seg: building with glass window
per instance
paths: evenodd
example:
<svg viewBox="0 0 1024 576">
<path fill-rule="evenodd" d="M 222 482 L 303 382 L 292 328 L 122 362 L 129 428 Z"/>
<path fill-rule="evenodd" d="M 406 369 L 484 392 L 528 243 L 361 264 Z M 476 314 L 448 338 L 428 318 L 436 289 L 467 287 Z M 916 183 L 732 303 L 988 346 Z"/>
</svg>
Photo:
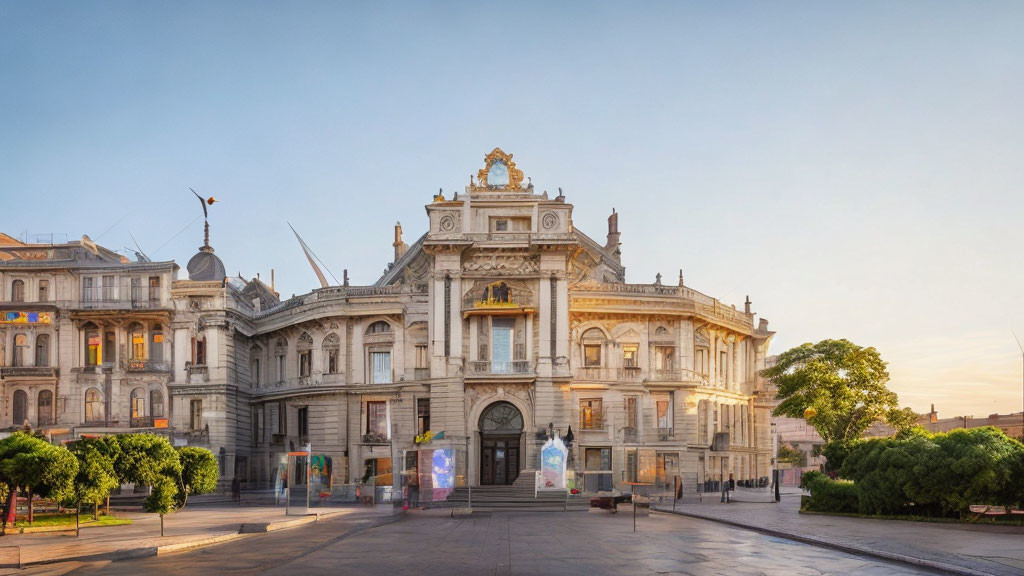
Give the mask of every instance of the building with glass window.
<svg viewBox="0 0 1024 576">
<path fill-rule="evenodd" d="M 60 425 L 81 425 L 100 414 L 115 393 L 120 418 L 126 418 L 138 401 L 138 414 L 149 416 L 157 407 L 146 386 L 137 398 L 131 385 L 108 390 L 87 381 L 131 375 L 129 357 L 154 366 L 154 334 L 160 333 L 162 413 L 176 441 L 208 446 L 219 456 L 224 483 L 237 474 L 250 487 L 272 487 L 289 453 L 310 442 L 315 454 L 326 456 L 336 485 L 374 478 L 377 484 L 395 485 L 419 434 L 445 432 L 429 446 L 452 448 L 461 480 L 474 486 L 510 483 L 539 467 L 541 446 L 552 433 L 569 439 L 569 474 L 584 492 L 615 490 L 631 479 L 671 486 L 676 475 L 689 487 L 727 476 L 754 481 L 771 475 L 770 400 L 759 376 L 772 335 L 763 319 L 755 326 L 749 300 L 742 311 L 679 283 L 625 283 L 617 213 L 612 212 L 603 244 L 575 227 L 567 197 L 536 192 L 508 153 L 494 149 L 464 191 L 449 198 L 439 193 L 426 207 L 429 230 L 410 245 L 403 242 L 401 225 L 395 226 L 394 260 L 373 286 L 324 286 L 284 301 L 260 279 L 227 278 L 208 240 L 188 265 L 189 279 L 173 280 L 174 263 L 121 263 L 122 270 L 163 266 L 158 310 L 117 310 L 117 328 L 109 335 L 112 319 L 69 309 L 67 371 L 77 383 L 62 392 L 73 409 L 57 410 Z M 68 296 L 81 308 L 86 294 L 106 289 L 103 273 L 67 279 Z M 21 277 L 3 261 L 0 272 L 6 296 Z M 133 290 L 135 271 L 117 273 L 118 297 Z M 730 433 L 729 451 L 709 450 L 716 431 Z M 116 348 L 109 371 L 88 372 L 89 365 L 108 365 L 108 336 Z M 8 359 L 13 358 L 14 332 L 7 326 Z M 11 422 L 11 408 L 5 408 L 4 422 Z"/>
<path fill-rule="evenodd" d="M 166 401 L 171 374 L 171 350 L 166 340 L 172 314 L 170 286 L 178 271 L 175 262 L 133 262 L 83 237 L 80 242 L 29 244 L 0 233 L 0 424 L 0 428 L 15 429 L 28 425 L 61 440 L 82 434 L 167 429 Z"/>
</svg>

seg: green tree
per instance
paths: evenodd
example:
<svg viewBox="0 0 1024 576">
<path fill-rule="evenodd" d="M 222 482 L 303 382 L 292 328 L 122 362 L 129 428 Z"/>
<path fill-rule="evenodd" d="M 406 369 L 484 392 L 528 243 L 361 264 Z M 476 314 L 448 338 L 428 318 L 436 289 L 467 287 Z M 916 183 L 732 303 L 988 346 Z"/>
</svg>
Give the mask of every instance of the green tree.
<svg viewBox="0 0 1024 576">
<path fill-rule="evenodd" d="M 43 440 L 25 432 L 19 431 L 0 441 L 0 483 L 6 485 L 8 494 L 4 510 L 4 521 L 7 518 L 18 488 L 25 490 L 31 502 L 33 494 L 58 501 L 67 501 L 73 492 L 73 482 L 78 466 L 77 461 L 65 447 L 54 446 Z"/>
<path fill-rule="evenodd" d="M 76 508 L 76 526 L 82 503 L 89 502 L 93 504 L 94 519 L 98 516 L 99 503 L 109 496 L 110 491 L 119 486 L 119 481 L 115 473 L 114 464 L 119 448 L 118 443 L 102 439 L 82 439 L 71 444 L 70 451 L 78 460 L 78 471 L 75 477 L 73 495 L 71 499 Z"/>
<path fill-rule="evenodd" d="M 776 365 L 761 372 L 762 376 L 773 382 L 777 387 L 777 395 L 781 401 L 774 411 L 773 415 L 804 418 L 807 409 L 813 409 L 813 414 L 807 418 L 827 444 L 825 452 L 830 469 L 837 470 L 842 466 L 842 459 L 854 441 L 859 438 L 872 423 L 893 418 L 893 424 L 905 429 L 907 412 L 899 409 L 897 395 L 886 387 L 889 377 L 885 363 L 876 349 L 871 347 L 863 348 L 843 339 L 839 340 L 824 340 L 816 344 L 807 343 L 791 349 L 780 355 Z"/>
<path fill-rule="evenodd" d="M 118 454 L 114 462 L 115 471 L 120 481 L 150 486 L 153 490 L 142 506 L 145 511 L 160 514 L 162 536 L 164 533 L 164 516 L 174 511 L 182 469 L 178 453 L 171 445 L 166 437 L 150 434 L 123 434 L 117 436 Z"/>
<path fill-rule="evenodd" d="M 176 496 L 175 503 L 177 508 L 184 508 L 189 494 L 202 494 L 216 491 L 219 472 L 217 460 L 210 450 L 198 447 L 184 447 L 177 450 L 181 466 L 181 472 L 178 492 Z"/>
</svg>

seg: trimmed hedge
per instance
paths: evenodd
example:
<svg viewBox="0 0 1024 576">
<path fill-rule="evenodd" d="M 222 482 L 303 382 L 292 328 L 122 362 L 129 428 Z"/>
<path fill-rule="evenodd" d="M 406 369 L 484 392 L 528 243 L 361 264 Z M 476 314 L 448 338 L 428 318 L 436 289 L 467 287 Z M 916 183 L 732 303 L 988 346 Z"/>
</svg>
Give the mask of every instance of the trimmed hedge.
<svg viewBox="0 0 1024 576">
<path fill-rule="evenodd" d="M 806 472 L 800 485 L 812 492 L 806 509 L 825 512 L 852 512 L 869 515 L 898 515 L 940 517 L 966 516 L 970 505 L 979 504 L 1020 507 L 1024 501 L 1024 445 L 992 427 L 961 429 L 942 434 L 930 434 L 919 429 L 904 438 L 885 438 L 860 441 L 851 447 L 840 471 L 840 476 L 853 482 L 834 481 L 817 472 Z"/>
<path fill-rule="evenodd" d="M 858 509 L 858 491 L 853 482 L 834 480 L 817 471 L 808 471 L 802 476 L 801 487 L 805 488 L 811 492 L 811 496 L 804 503 L 803 509 L 811 511 L 846 513 L 856 513 Z"/>
</svg>

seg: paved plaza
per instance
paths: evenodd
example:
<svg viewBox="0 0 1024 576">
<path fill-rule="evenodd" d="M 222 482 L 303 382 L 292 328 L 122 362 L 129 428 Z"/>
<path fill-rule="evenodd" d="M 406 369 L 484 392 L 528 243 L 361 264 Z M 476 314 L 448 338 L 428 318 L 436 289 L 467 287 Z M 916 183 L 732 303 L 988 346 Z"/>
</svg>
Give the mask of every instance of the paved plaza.
<svg viewBox="0 0 1024 576">
<path fill-rule="evenodd" d="M 299 574 L 400 574 L 419 575 L 488 574 L 559 574 L 595 576 L 607 574 L 680 574 L 733 576 L 747 574 L 829 575 L 858 574 L 926 574 L 930 572 L 785 540 L 697 519 L 657 513 L 638 518 L 636 534 L 628 507 L 618 514 L 598 511 L 567 513 L 498 513 L 451 517 L 434 513 L 413 513 L 394 523 L 363 530 L 355 529 L 342 517 L 286 531 L 261 534 L 195 551 L 165 556 L 115 562 L 68 563 L 25 570 L 22 574 L 103 574 L 124 575 L 147 574 L 192 575 L 199 573 L 264 574 L 293 576 Z"/>
</svg>

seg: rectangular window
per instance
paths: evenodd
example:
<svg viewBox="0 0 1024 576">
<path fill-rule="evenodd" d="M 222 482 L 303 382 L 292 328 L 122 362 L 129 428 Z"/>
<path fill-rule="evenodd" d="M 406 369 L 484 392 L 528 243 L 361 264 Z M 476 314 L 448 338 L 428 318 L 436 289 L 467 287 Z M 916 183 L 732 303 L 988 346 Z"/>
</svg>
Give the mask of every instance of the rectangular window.
<svg viewBox="0 0 1024 576">
<path fill-rule="evenodd" d="M 152 302 L 159 301 L 160 297 L 160 276 L 151 276 L 148 280 L 148 300 Z"/>
<path fill-rule="evenodd" d="M 299 377 L 308 377 L 311 372 L 311 350 L 299 351 Z"/>
<path fill-rule="evenodd" d="M 142 331 L 131 333 L 132 346 L 131 359 L 141 360 L 145 359 L 145 335 Z"/>
<path fill-rule="evenodd" d="M 634 344 L 623 345 L 623 366 L 626 368 L 634 368 L 638 367 L 638 345 Z"/>
<path fill-rule="evenodd" d="M 111 363 L 115 362 L 116 342 L 115 332 L 109 331 L 104 333 L 102 352 L 103 360 L 104 363 Z"/>
<path fill-rule="evenodd" d="M 723 383 L 727 381 L 727 352 L 724 351 L 720 353 L 720 360 L 718 368 L 718 380 Z"/>
<path fill-rule="evenodd" d="M 251 360 L 251 382 L 253 387 L 258 387 L 260 383 L 260 360 L 258 358 Z"/>
<path fill-rule="evenodd" d="M 134 396 L 134 394 L 131 398 L 131 418 L 135 419 L 137 418 L 141 418 L 145 416 L 144 403 L 144 397 L 140 396 Z"/>
<path fill-rule="evenodd" d="M 387 402 L 383 401 L 368 401 L 366 404 L 366 434 L 375 434 L 382 438 L 388 438 L 387 413 Z"/>
<path fill-rule="evenodd" d="M 285 355 L 277 355 L 277 381 L 282 383 L 285 379 Z"/>
<path fill-rule="evenodd" d="M 91 301 L 96 299 L 96 296 L 94 292 L 94 279 L 90 277 L 83 277 L 82 280 L 82 290 L 81 299 L 84 301 Z"/>
<path fill-rule="evenodd" d="M 492 346 L 491 347 L 491 369 L 492 373 L 512 373 L 512 368 L 513 338 L 514 320 L 506 318 L 496 318 L 492 320 L 491 335 Z"/>
<path fill-rule="evenodd" d="M 298 435 L 303 439 L 308 436 L 308 407 L 300 407 L 297 412 L 298 428 Z"/>
<path fill-rule="evenodd" d="M 388 383 L 392 382 L 391 364 L 391 356 L 390 352 L 371 352 L 372 378 L 372 383 Z"/>
<path fill-rule="evenodd" d="M 203 338 L 193 338 L 192 341 L 193 355 L 192 359 L 194 365 L 206 365 L 206 340 L 204 336 Z"/>
<path fill-rule="evenodd" d="M 257 446 L 261 445 L 263 438 L 263 411 L 262 407 L 253 409 L 252 417 L 253 445 Z"/>
<path fill-rule="evenodd" d="M 495 225 L 494 230 L 500 232 L 508 231 L 508 224 L 509 224 L 508 220 L 501 219 L 495 221 Z"/>
<path fill-rule="evenodd" d="M 155 418 L 162 418 L 164 415 L 163 394 L 158 390 L 153 390 L 150 392 L 151 410 L 152 416 Z"/>
<path fill-rule="evenodd" d="M 416 360 L 415 368 L 420 369 L 424 369 L 429 368 L 428 344 L 420 344 L 415 346 L 415 362 Z"/>
<path fill-rule="evenodd" d="M 130 278 L 130 295 L 132 303 L 138 303 L 142 298 L 142 289 L 141 278 Z"/>
<path fill-rule="evenodd" d="M 655 346 L 655 369 L 658 370 L 669 371 L 674 370 L 674 347 L 668 346 Z"/>
<path fill-rule="evenodd" d="M 49 301 L 49 280 L 40 280 L 39 283 L 38 293 L 39 295 L 38 301 L 43 302 Z"/>
<path fill-rule="evenodd" d="M 202 408 L 202 399 L 194 399 L 190 401 L 190 429 L 194 431 L 198 431 L 203 429 Z"/>
<path fill-rule="evenodd" d="M 635 396 L 630 396 L 625 398 L 626 414 L 626 427 L 636 431 L 638 427 L 638 398 Z"/>
<path fill-rule="evenodd" d="M 420 434 L 430 430 L 430 398 L 417 398 L 417 433 Z"/>
<path fill-rule="evenodd" d="M 582 399 L 580 403 L 581 429 L 586 430 L 597 430 L 603 428 L 602 417 L 602 399 Z"/>
<path fill-rule="evenodd" d="M 278 417 L 277 425 L 278 433 L 283 435 L 287 435 L 287 406 L 285 402 L 281 401 L 282 402 L 278 402 L 278 409 L 277 413 Z"/>
<path fill-rule="evenodd" d="M 102 300 L 107 301 L 112 301 L 115 297 L 115 277 L 111 275 L 102 276 Z"/>
<path fill-rule="evenodd" d="M 601 364 L 601 345 L 597 344 L 588 344 L 584 346 L 584 367 L 599 367 Z"/>
<path fill-rule="evenodd" d="M 696 350 L 695 359 L 695 371 L 701 374 L 708 374 L 708 350 L 701 348 Z"/>
<path fill-rule="evenodd" d="M 100 362 L 100 354 L 101 348 L 99 331 L 94 330 L 86 330 L 87 350 L 87 365 L 92 366 L 97 366 Z"/>
<path fill-rule="evenodd" d="M 670 403 L 667 399 L 663 400 L 660 399 L 656 401 L 656 409 L 657 427 L 662 430 L 671 428 L 670 411 Z"/>
<path fill-rule="evenodd" d="M 612 491 L 612 457 L 611 448 L 602 447 L 600 448 L 586 448 L 584 452 L 584 488 L 586 492 Z"/>
</svg>

